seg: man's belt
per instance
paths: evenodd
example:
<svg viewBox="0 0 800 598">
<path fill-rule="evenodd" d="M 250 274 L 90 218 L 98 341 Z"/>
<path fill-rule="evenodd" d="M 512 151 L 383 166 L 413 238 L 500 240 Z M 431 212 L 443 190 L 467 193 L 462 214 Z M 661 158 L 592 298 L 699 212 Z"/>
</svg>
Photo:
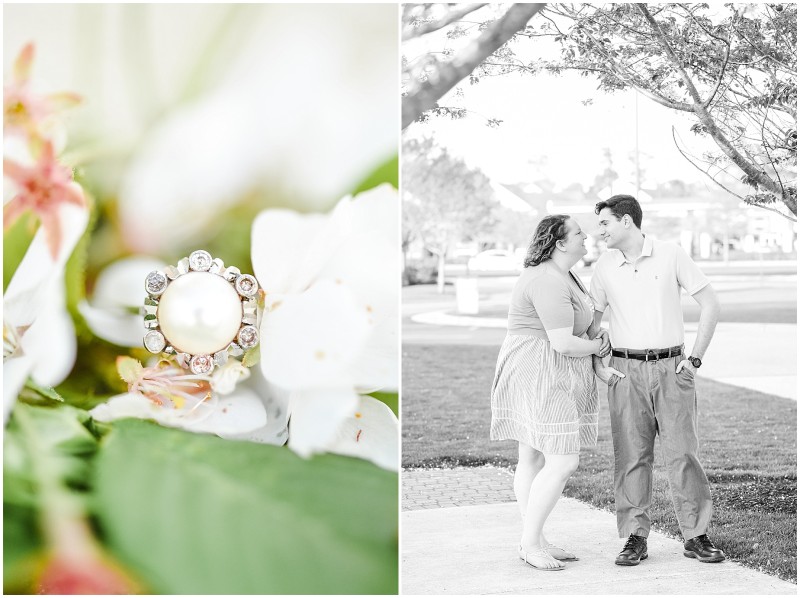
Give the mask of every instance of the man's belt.
<svg viewBox="0 0 800 598">
<path fill-rule="evenodd" d="M 646 361 L 652 361 L 681 355 L 683 351 L 683 345 L 662 349 L 658 349 L 636 350 L 620 348 L 614 348 L 611 353 L 613 356 Z"/>
</svg>

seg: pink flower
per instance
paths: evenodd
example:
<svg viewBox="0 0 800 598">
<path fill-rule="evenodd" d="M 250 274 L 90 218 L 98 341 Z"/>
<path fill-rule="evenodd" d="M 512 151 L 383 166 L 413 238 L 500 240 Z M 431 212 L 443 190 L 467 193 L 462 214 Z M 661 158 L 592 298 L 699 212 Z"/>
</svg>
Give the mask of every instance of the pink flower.
<svg viewBox="0 0 800 598">
<path fill-rule="evenodd" d="M 58 210 L 61 204 L 69 203 L 85 208 L 86 202 L 82 188 L 73 179 L 73 174 L 71 169 L 57 162 L 55 158 L 52 142 L 45 140 L 37 162 L 32 166 L 25 166 L 7 158 L 3 159 L 4 173 L 20 190 L 4 207 L 4 228 L 7 229 L 24 211 L 31 210 L 40 218 L 46 238 L 47 244 L 53 259 L 57 257 L 62 239 L 62 233 Z"/>
<path fill-rule="evenodd" d="M 97 543 L 86 519 L 77 515 L 60 513 L 52 518 L 47 532 L 50 546 L 49 554 L 35 584 L 35 592 L 40 594 L 71 595 L 116 595 L 142 593 L 142 586 L 125 570 Z"/>
<path fill-rule="evenodd" d="M 32 92 L 30 85 L 30 73 L 35 51 L 33 43 L 28 43 L 22 50 L 13 65 L 12 83 L 4 87 L 4 115 L 3 120 L 5 133 L 20 132 L 28 136 L 33 146 L 37 146 L 43 139 L 42 128 L 53 114 L 63 108 L 67 108 L 77 104 L 82 100 L 79 95 L 68 92 L 63 92 L 46 95 L 38 95 Z"/>
</svg>

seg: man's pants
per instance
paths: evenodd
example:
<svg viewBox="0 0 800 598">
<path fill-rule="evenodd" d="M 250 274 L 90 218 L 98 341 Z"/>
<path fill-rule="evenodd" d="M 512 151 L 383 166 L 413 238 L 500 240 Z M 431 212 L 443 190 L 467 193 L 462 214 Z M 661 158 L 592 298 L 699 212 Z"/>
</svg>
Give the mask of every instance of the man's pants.
<svg viewBox="0 0 800 598">
<path fill-rule="evenodd" d="M 659 435 L 667 469 L 674 509 L 684 538 L 689 539 L 705 533 L 712 514 L 712 504 L 709 483 L 698 458 L 697 413 L 694 374 L 686 368 L 676 375 L 675 370 L 684 356 L 677 356 L 649 362 L 612 356 L 610 366 L 625 374 L 625 378 L 613 376 L 609 383 L 608 395 L 615 459 L 614 487 L 618 530 L 621 538 L 633 534 L 647 537 L 650 529 L 649 510 L 651 503 L 655 435 Z"/>
</svg>

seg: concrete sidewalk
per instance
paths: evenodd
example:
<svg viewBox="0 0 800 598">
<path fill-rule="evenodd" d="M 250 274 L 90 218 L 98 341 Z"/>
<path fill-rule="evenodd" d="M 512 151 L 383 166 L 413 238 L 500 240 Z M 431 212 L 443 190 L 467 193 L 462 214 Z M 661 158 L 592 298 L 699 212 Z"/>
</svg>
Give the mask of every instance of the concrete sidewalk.
<svg viewBox="0 0 800 598">
<path fill-rule="evenodd" d="M 703 564 L 683 556 L 681 542 L 652 531 L 648 541 L 649 558 L 636 567 L 616 567 L 612 561 L 624 542 L 617 537 L 614 515 L 591 507 L 574 499 L 561 498 L 549 519 L 546 530 L 550 540 L 576 553 L 582 560 L 566 564 L 564 571 L 550 572 L 536 570 L 521 561 L 516 552 L 520 534 L 521 518 L 512 493 L 512 475 L 507 471 L 491 467 L 476 468 L 408 470 L 402 472 L 403 503 L 401 552 L 402 556 L 401 594 L 629 594 L 720 595 L 797 594 L 796 585 L 728 561 L 714 564 Z"/>
</svg>

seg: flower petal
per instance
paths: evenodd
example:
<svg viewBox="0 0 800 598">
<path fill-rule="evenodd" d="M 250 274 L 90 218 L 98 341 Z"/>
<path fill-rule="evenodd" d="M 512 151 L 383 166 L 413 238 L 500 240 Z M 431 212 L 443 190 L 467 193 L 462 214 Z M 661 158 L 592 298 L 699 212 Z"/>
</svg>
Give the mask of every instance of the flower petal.
<svg viewBox="0 0 800 598">
<path fill-rule="evenodd" d="M 319 214 L 300 214 L 292 210 L 270 209 L 261 212 L 253 222 L 251 255 L 254 273 L 262 288 L 268 293 L 294 293 L 303 291 L 308 287 L 316 273 L 329 256 L 320 240 L 325 230 L 328 216 Z"/>
<path fill-rule="evenodd" d="M 165 262 L 146 256 L 134 256 L 115 261 L 104 269 L 97 278 L 92 298 L 92 304 L 96 307 L 102 308 L 117 307 L 129 307 L 141 305 L 145 294 L 145 278 L 152 270 L 160 270 L 165 266 Z"/>
<path fill-rule="evenodd" d="M 349 238 L 331 258 L 330 262 L 319 276 L 336 280 L 353 292 L 360 307 L 367 314 L 370 331 L 366 346 L 354 362 L 353 369 L 356 384 L 359 389 L 397 388 L 398 382 L 399 326 L 400 296 L 397 275 L 398 270 L 391 266 L 400 262 L 399 250 L 376 232 L 370 232 Z"/>
<path fill-rule="evenodd" d="M 343 422 L 354 415 L 359 404 L 358 395 L 348 388 L 331 388 L 322 390 L 305 390 L 293 392 L 291 398 L 291 413 L 289 441 L 288 446 L 300 456 L 308 457 L 315 453 L 327 452 L 329 445 L 336 441 L 337 431 Z"/>
<path fill-rule="evenodd" d="M 3 399 L 4 403 L 3 408 L 4 423 L 6 423 L 18 396 L 26 381 L 34 364 L 33 360 L 25 355 L 5 360 L 3 364 Z"/>
<path fill-rule="evenodd" d="M 108 422 L 124 418 L 152 419 L 162 425 L 194 432 L 225 435 L 246 433 L 266 425 L 266 413 L 262 404 L 257 395 L 250 391 L 242 390 L 225 397 L 220 397 L 211 404 L 201 404 L 201 408 L 189 413 L 185 411 L 157 406 L 139 393 L 127 393 L 115 396 L 105 403 L 97 406 L 89 412 L 96 421 Z"/>
<path fill-rule="evenodd" d="M 398 472 L 399 466 L 399 421 L 390 408 L 382 402 L 369 396 L 360 396 L 356 414 L 346 419 L 339 427 L 333 441 L 326 446 L 327 450 L 334 453 L 366 459 L 386 469 Z"/>
<path fill-rule="evenodd" d="M 39 315 L 22 337 L 20 342 L 23 352 L 33 360 L 34 366 L 31 375 L 37 383 L 47 386 L 55 386 L 64 381 L 73 368 L 77 354 L 77 344 L 74 325 L 70 316 L 65 307 L 66 297 L 63 274 L 45 298 L 45 302 Z"/>
<path fill-rule="evenodd" d="M 211 385 L 214 392 L 223 395 L 231 394 L 237 386 L 240 381 L 245 380 L 250 376 L 250 369 L 245 367 L 238 360 L 229 359 L 224 365 L 218 368 L 213 372 Z"/>
<path fill-rule="evenodd" d="M 312 214 L 300 214 L 291 210 L 273 209 L 262 211 L 254 222 L 252 232 L 252 260 L 255 274 L 262 286 L 267 292 L 296 293 L 304 290 L 314 281 L 326 277 L 322 274 L 335 258 L 336 253 L 347 240 L 359 235 L 371 233 L 392 248 L 397 257 L 392 258 L 392 264 L 399 262 L 399 206 L 396 190 L 389 185 L 383 185 L 361 194 L 354 199 L 348 196 L 339 201 L 330 215 Z M 389 274 L 393 288 L 397 288 L 395 271 L 390 267 Z"/>
<path fill-rule="evenodd" d="M 372 392 L 378 390 L 397 390 L 399 386 L 400 367 L 399 352 L 400 341 L 398 316 L 384 318 L 375 324 L 359 355 L 355 359 L 350 369 L 351 375 L 357 390 L 362 393 Z"/>
<path fill-rule="evenodd" d="M 81 301 L 77 307 L 90 329 L 96 336 L 114 344 L 125 347 L 142 347 L 143 339 L 145 332 L 143 325 L 142 315 L 132 314 L 121 308 L 111 309 L 104 309 L 96 308 L 86 301 Z"/>
<path fill-rule="evenodd" d="M 30 76 L 30 72 L 35 53 L 35 47 L 33 43 L 29 41 L 23 48 L 14 62 L 13 69 L 13 80 L 16 85 L 22 85 L 26 84 Z"/>
<path fill-rule="evenodd" d="M 316 284 L 300 295 L 284 297 L 282 302 L 274 304 L 262 318 L 261 331 L 261 368 L 266 380 L 288 389 L 321 387 L 334 385 L 351 386 L 352 382 L 347 375 L 348 369 L 360 353 L 369 332 L 368 314 L 357 306 L 351 292 L 342 286 L 326 280 Z"/>
<path fill-rule="evenodd" d="M 400 233 L 400 207 L 398 191 L 387 182 L 369 190 L 363 192 L 354 197 L 346 197 L 339 201 L 331 214 L 333 225 L 338 228 L 345 226 L 352 232 L 358 232 L 375 231 L 394 246 L 399 247 Z"/>
<path fill-rule="evenodd" d="M 115 344 L 128 347 L 141 347 L 144 333 L 141 314 L 131 313 L 130 308 L 135 308 L 141 305 L 145 295 L 144 280 L 149 272 L 163 268 L 164 262 L 145 256 L 136 256 L 119 260 L 106 267 L 100 274 L 96 282 L 94 293 L 90 303 L 85 301 L 77 306 L 92 332 L 98 337 Z"/>
<path fill-rule="evenodd" d="M 162 419 L 170 419 L 165 415 L 166 409 L 157 407 L 143 396 L 137 393 L 125 393 L 111 397 L 107 402 L 95 406 L 89 413 L 96 420 L 102 422 L 109 422 L 125 418 L 152 419 L 162 423 Z"/>
<path fill-rule="evenodd" d="M 243 387 L 248 388 L 257 394 L 266 411 L 267 421 L 266 425 L 246 433 L 228 434 L 220 434 L 223 438 L 234 439 L 281 446 L 288 441 L 289 402 L 291 393 L 266 381 L 258 368 L 253 368 L 250 379 L 242 383 Z"/>
<path fill-rule="evenodd" d="M 20 327 L 32 324 L 42 309 L 49 293 L 63 270 L 66 262 L 87 226 L 89 213 L 87 208 L 69 204 L 63 204 L 58 207 L 58 217 L 63 235 L 55 260 L 51 255 L 47 243 L 46 234 L 42 227 L 38 229 L 26 253 L 14 274 L 7 288 L 4 299 L 4 318 L 7 323 Z"/>
<path fill-rule="evenodd" d="M 234 434 L 248 433 L 267 425 L 267 415 L 264 407 L 258 396 L 252 391 L 243 388 L 239 388 L 230 395 L 218 397 L 217 407 L 208 416 L 188 424 L 185 429 L 192 431 L 213 433 L 225 437 Z"/>
</svg>

